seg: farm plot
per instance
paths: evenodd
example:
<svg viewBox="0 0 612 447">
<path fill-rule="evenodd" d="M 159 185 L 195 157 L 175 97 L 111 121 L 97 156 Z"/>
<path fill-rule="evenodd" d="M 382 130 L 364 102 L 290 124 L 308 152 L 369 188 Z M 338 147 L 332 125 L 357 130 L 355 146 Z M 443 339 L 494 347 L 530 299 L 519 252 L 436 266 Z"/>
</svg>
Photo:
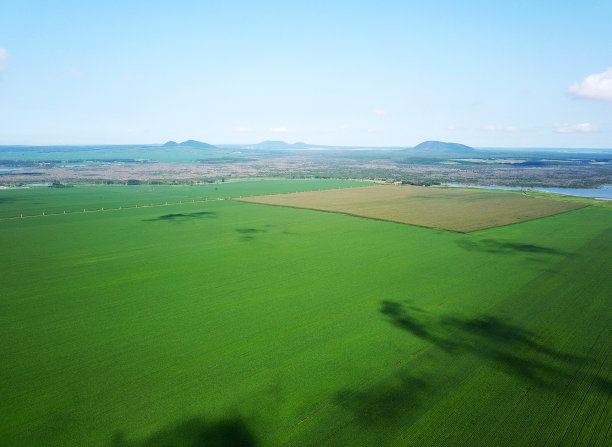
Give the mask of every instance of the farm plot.
<svg viewBox="0 0 612 447">
<path fill-rule="evenodd" d="M 244 198 L 240 200 L 255 203 L 303 208 L 346 214 L 459 232 L 467 232 L 525 221 L 556 214 L 583 207 L 582 204 L 530 197 L 511 191 L 465 190 L 389 185 L 380 185 L 330 191 L 317 191 Z"/>
<path fill-rule="evenodd" d="M 179 185 L 174 186 L 166 185 L 102 185 L 88 186 L 82 185 L 65 188 L 36 187 L 0 190 L 0 218 L 52 214 L 114 209 L 161 205 L 169 203 L 197 202 L 235 197 L 340 188 L 355 186 L 362 186 L 365 182 L 334 180 L 275 180 L 271 179 L 216 183 L 189 186 Z"/>
<path fill-rule="evenodd" d="M 612 438 L 612 332 L 612 210 L 593 206 L 532 221 L 462 234 L 337 214 L 224 200 L 112 211 L 0 220 L 0 361 L 0 439 L 3 446 L 92 446 L 115 447 L 201 445 L 279 446 L 414 445 L 526 446 L 563 445 L 608 446 Z M 244 196 L 251 187 L 246 183 L 235 191 Z"/>
</svg>

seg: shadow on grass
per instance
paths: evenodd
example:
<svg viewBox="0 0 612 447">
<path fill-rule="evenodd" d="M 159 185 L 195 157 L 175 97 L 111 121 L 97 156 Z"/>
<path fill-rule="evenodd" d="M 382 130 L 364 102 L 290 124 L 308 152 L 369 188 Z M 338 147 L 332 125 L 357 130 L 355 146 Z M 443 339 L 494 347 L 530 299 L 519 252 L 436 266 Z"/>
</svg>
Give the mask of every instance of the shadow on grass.
<svg viewBox="0 0 612 447">
<path fill-rule="evenodd" d="M 388 316 L 394 325 L 400 328 L 410 332 L 414 335 L 425 340 L 436 341 L 436 340 L 429 331 L 425 324 L 421 323 L 418 319 L 410 315 L 405 311 L 404 304 L 398 302 L 388 301 L 382 301 L 380 312 Z"/>
<path fill-rule="evenodd" d="M 184 214 L 182 213 L 161 215 L 156 218 L 150 219 L 143 219 L 143 221 L 151 222 L 162 221 L 180 221 L 193 219 L 206 218 L 216 218 L 217 216 L 216 212 L 203 211 L 201 212 L 197 212 Z"/>
<path fill-rule="evenodd" d="M 556 396 L 561 396 L 577 375 L 583 377 L 575 379 L 576 384 L 583 380 L 591 384 L 605 394 L 612 395 L 612 382 L 604 376 L 590 372 L 588 367 L 582 370 L 583 365 L 592 365 L 595 360 L 588 355 L 574 355 L 553 349 L 539 341 L 535 333 L 490 315 L 484 315 L 474 318 L 442 317 L 433 316 L 407 303 L 392 301 L 382 301 L 380 311 L 392 325 L 438 348 L 459 362 L 463 357 L 472 355 L 482 360 L 481 365 L 492 367 L 520 380 L 518 384 L 525 387 L 526 394 L 533 385 L 551 390 Z M 435 400 L 444 397 L 448 379 L 452 382 L 455 378 L 444 378 L 445 370 L 435 376 L 419 373 L 407 366 L 400 368 L 385 379 L 364 390 L 346 389 L 335 394 L 334 404 L 344 408 L 353 415 L 353 421 L 364 426 L 365 431 L 376 425 L 394 429 L 393 421 L 401 421 L 404 426 L 428 409 Z M 424 350 L 426 346 L 406 356 L 412 357 Z"/>
<path fill-rule="evenodd" d="M 161 430 L 144 439 L 130 440 L 126 439 L 125 434 L 121 432 L 115 434 L 111 443 L 111 447 L 253 447 L 257 444 L 254 436 L 244 421 L 240 418 L 232 418 L 211 422 L 195 417 L 181 422 L 175 426 L 169 427 Z"/>
<path fill-rule="evenodd" d="M 476 241 L 462 240 L 458 242 L 459 246 L 469 251 L 479 251 L 491 253 L 498 253 L 502 254 L 515 253 L 540 254 L 563 255 L 567 255 L 568 253 L 552 248 L 529 244 L 503 241 L 499 241 L 491 239 L 482 239 L 484 240 Z"/>
<path fill-rule="evenodd" d="M 482 315 L 475 318 L 466 319 L 455 317 L 443 317 L 432 320 L 416 317 L 410 307 L 398 302 L 390 301 L 382 301 L 380 312 L 389 318 L 393 325 L 406 331 L 419 338 L 435 345 L 452 355 L 459 356 L 467 354 L 473 354 L 489 362 L 498 369 L 508 374 L 548 388 L 555 388 L 584 364 L 593 362 L 588 356 L 571 354 L 553 349 L 540 342 L 534 333 L 517 325 L 511 324 L 491 315 Z M 611 393 L 609 382 L 602 380 L 596 380 L 604 392 Z M 594 376 L 593 379 L 602 379 Z"/>
<path fill-rule="evenodd" d="M 235 230 L 235 231 L 241 235 L 240 241 L 245 241 L 245 242 L 254 240 L 256 237 L 255 235 L 260 233 L 264 233 L 268 230 L 253 228 L 239 228 Z"/>
<path fill-rule="evenodd" d="M 431 391 L 429 385 L 426 381 L 412 376 L 401 369 L 387 380 L 383 381 L 364 391 L 358 391 L 344 390 L 337 393 L 334 397 L 334 403 L 352 411 L 360 424 L 369 425 L 375 424 L 383 420 L 392 420 L 401 415 L 404 417 L 421 409 Z"/>
</svg>

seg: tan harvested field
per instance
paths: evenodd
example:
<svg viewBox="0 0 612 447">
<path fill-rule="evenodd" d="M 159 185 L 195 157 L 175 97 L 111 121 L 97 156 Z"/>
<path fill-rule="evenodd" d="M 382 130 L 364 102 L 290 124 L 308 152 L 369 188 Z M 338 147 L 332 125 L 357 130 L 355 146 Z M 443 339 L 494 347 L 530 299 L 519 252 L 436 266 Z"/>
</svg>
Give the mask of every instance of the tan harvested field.
<svg viewBox="0 0 612 447">
<path fill-rule="evenodd" d="M 449 188 L 437 188 L 400 185 L 380 185 L 374 186 L 250 197 L 239 200 L 255 203 L 301 208 L 340 213 L 458 232 L 469 232 L 481 229 L 521 222 L 580 208 L 585 204 L 530 197 L 515 191 L 468 190 Z"/>
</svg>

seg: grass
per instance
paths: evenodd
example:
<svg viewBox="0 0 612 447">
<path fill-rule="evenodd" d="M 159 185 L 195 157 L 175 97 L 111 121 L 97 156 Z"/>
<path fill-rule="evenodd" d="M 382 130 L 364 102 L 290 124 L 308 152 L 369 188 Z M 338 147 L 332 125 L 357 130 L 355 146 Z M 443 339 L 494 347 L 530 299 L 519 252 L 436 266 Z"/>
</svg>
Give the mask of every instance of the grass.
<svg viewBox="0 0 612 447">
<path fill-rule="evenodd" d="M 335 212 L 358 216 L 460 232 L 466 232 L 531 220 L 579 208 L 585 205 L 568 201 L 564 202 L 532 197 L 511 191 L 476 190 L 472 189 L 457 190 L 452 188 L 432 188 L 411 186 L 382 185 L 331 191 L 317 191 L 267 196 L 249 197 L 242 200 L 254 203 L 287 206 Z"/>
<path fill-rule="evenodd" d="M 13 217 L 56 213 L 106 209 L 156 205 L 189 201 L 202 201 L 207 199 L 226 198 L 244 196 L 327 189 L 363 185 L 363 182 L 353 181 L 325 180 L 251 180 L 253 181 L 229 182 L 191 186 L 137 185 L 127 187 L 119 185 L 99 186 L 78 186 L 67 188 L 34 187 L 25 189 L 12 189 L 0 190 L 0 217 Z"/>
<path fill-rule="evenodd" d="M 609 208 L 589 207 L 524 223 L 461 234 L 301 209 L 262 206 L 236 201 L 214 201 L 103 213 L 86 213 L 0 221 L 2 287 L 0 337 L 2 400 L 0 407 L 0 438 L 6 446 L 43 445 L 157 446 L 169 445 L 609 445 L 612 384 L 611 358 L 612 220 Z"/>
</svg>

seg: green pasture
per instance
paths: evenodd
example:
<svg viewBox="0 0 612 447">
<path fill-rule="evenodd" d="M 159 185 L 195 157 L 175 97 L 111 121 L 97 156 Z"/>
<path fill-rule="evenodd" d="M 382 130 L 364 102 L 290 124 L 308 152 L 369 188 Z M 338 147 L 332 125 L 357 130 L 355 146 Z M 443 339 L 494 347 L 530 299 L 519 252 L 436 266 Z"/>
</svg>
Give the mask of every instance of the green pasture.
<svg viewBox="0 0 612 447">
<path fill-rule="evenodd" d="M 103 212 L 0 220 L 0 338 L 0 390 L 0 446 L 122 446 L 415 445 L 607 446 L 612 442 L 612 300 L 612 209 L 592 206 L 524 223 L 461 234 L 328 213 L 223 200 Z M 209 186 L 228 196 L 253 193 L 252 183 Z M 148 187 L 126 187 L 117 195 L 134 202 Z M 276 192 L 301 190 L 301 183 L 278 182 Z M 155 201 L 166 201 L 160 189 Z M 61 194 L 87 190 L 72 188 Z"/>
<path fill-rule="evenodd" d="M 215 183 L 191 186 L 183 185 L 178 186 L 160 185 L 133 185 L 128 187 L 121 185 L 107 185 L 77 186 L 65 188 L 35 187 L 19 189 L 8 189 L 0 190 L 0 217 L 10 217 L 49 214 L 53 213 L 74 212 L 127 207 L 146 206 L 189 201 L 202 201 L 207 199 L 228 198 L 244 196 L 306 191 L 339 188 L 354 186 L 363 186 L 367 182 L 332 180 L 253 180 L 249 181 Z"/>
</svg>

